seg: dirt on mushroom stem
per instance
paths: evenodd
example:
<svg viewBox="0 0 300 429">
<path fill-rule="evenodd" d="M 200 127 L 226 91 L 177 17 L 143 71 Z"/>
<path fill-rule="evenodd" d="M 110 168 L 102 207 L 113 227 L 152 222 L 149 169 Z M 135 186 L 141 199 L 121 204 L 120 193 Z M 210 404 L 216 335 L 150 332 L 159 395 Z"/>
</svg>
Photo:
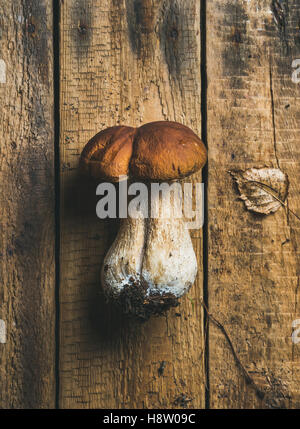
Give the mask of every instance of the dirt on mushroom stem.
<svg viewBox="0 0 300 429">
<path fill-rule="evenodd" d="M 116 301 L 116 304 L 121 308 L 123 313 L 141 322 L 145 322 L 152 316 L 159 316 L 163 314 L 172 307 L 175 307 L 179 305 L 178 299 L 170 293 L 161 294 L 152 292 L 147 296 L 148 284 L 142 279 L 139 281 L 135 281 L 132 277 L 131 279 L 132 283 L 126 284 Z"/>
</svg>

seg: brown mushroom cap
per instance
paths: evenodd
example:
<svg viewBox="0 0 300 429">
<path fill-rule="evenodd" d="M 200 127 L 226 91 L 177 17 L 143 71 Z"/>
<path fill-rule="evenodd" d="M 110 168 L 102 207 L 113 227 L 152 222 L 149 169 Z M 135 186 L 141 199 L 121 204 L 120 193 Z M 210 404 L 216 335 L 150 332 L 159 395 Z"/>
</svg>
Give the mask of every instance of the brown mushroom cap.
<svg viewBox="0 0 300 429">
<path fill-rule="evenodd" d="M 146 124 L 137 129 L 125 126 L 112 127 L 102 131 L 94 136 L 86 145 L 81 155 L 80 164 L 81 169 L 84 173 L 97 179 L 106 179 L 112 181 L 118 181 L 121 175 L 128 175 L 133 179 L 172 180 L 186 177 L 196 172 L 204 166 L 207 156 L 206 148 L 197 135 L 187 127 L 175 122 L 159 121 Z"/>
<path fill-rule="evenodd" d="M 80 168 L 82 173 L 87 176 L 90 176 L 96 179 L 106 179 L 112 181 L 119 181 L 119 176 L 129 175 L 128 170 L 133 148 L 133 139 L 136 132 L 136 128 L 125 126 L 115 126 L 106 129 L 96 134 L 86 145 L 81 153 L 80 164 Z"/>
<path fill-rule="evenodd" d="M 192 130 L 185 126 L 175 122 L 160 121 L 146 124 L 139 128 L 134 141 L 133 152 L 130 164 L 130 171 L 132 176 L 145 179 L 169 180 L 183 178 L 192 174 L 202 168 L 205 164 L 207 155 L 205 146 L 200 139 Z"/>
</svg>

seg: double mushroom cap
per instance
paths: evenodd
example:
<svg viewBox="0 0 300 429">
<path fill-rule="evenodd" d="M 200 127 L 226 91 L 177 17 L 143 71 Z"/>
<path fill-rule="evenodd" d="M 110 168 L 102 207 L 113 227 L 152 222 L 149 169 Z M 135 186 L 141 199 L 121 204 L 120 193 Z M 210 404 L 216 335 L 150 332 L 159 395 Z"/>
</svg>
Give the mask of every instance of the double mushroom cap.
<svg viewBox="0 0 300 429">
<path fill-rule="evenodd" d="M 135 180 L 154 180 L 165 181 L 181 179 L 198 171 L 204 166 L 207 156 L 206 148 L 198 136 L 189 128 L 176 122 L 158 121 L 146 124 L 138 128 L 126 126 L 116 126 L 105 129 L 94 136 L 83 149 L 80 160 L 80 166 L 82 173 L 95 179 L 108 180 L 112 182 L 118 182 L 123 175 Z"/>
</svg>

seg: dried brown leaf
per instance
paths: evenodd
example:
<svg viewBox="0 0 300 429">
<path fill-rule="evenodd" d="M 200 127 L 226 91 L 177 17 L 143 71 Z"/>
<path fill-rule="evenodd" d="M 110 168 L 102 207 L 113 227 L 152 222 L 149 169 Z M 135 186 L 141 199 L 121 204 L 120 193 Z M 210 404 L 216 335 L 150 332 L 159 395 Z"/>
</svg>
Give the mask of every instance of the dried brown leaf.
<svg viewBox="0 0 300 429">
<path fill-rule="evenodd" d="M 229 172 L 235 180 L 237 184 L 241 199 L 244 200 L 247 209 L 259 213 L 267 215 L 278 210 L 284 204 L 288 194 L 289 181 L 287 175 L 277 168 L 269 168 L 265 167 L 259 169 L 255 168 L 251 168 L 244 171 L 240 170 L 229 171 Z"/>
</svg>

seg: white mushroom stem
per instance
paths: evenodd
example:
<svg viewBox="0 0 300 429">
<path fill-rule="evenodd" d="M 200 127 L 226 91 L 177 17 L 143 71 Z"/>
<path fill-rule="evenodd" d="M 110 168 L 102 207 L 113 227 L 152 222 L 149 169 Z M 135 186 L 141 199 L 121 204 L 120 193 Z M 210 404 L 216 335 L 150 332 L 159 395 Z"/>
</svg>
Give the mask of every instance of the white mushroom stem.
<svg viewBox="0 0 300 429">
<path fill-rule="evenodd" d="M 175 192 L 169 200 L 162 199 L 161 193 L 157 194 L 157 201 L 152 200 L 152 204 L 159 203 L 163 210 L 169 211 L 170 217 L 166 218 L 161 215 L 157 218 L 151 218 L 151 212 L 148 218 L 144 218 L 142 211 L 137 211 L 137 218 L 130 217 L 123 219 L 117 236 L 104 260 L 102 272 L 102 284 L 107 295 L 117 297 L 121 294 L 125 287 L 140 283 L 147 286 L 145 290 L 145 297 L 158 296 L 171 296 L 177 299 L 186 293 L 194 282 L 197 272 L 197 262 L 189 232 L 185 225 L 183 217 L 175 219 L 176 205 L 181 206 L 181 196 L 179 192 Z"/>
</svg>

